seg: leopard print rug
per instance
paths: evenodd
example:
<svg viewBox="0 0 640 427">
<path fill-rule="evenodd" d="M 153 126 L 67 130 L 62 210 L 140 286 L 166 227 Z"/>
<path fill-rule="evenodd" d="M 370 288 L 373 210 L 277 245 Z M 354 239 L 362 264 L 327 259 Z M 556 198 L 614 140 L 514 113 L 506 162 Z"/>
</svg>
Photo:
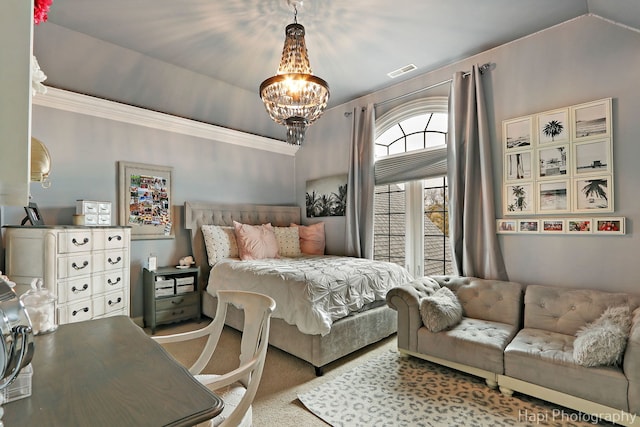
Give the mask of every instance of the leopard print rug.
<svg viewBox="0 0 640 427">
<path fill-rule="evenodd" d="M 395 351 L 389 351 L 335 379 L 297 396 L 307 409 L 332 426 L 336 427 L 431 426 L 435 427 L 452 426 L 492 427 L 497 426 L 547 426 L 570 427 L 601 425 L 613 425 L 584 414 L 527 396 L 517 394 L 512 397 L 505 397 L 497 390 L 488 388 L 483 379 L 413 357 L 404 356 Z"/>
</svg>

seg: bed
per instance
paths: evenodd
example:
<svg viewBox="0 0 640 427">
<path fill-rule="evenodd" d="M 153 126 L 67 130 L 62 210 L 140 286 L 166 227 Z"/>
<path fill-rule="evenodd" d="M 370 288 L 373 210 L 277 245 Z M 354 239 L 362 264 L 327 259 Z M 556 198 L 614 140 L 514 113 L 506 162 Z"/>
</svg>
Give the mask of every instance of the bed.
<svg viewBox="0 0 640 427">
<path fill-rule="evenodd" d="M 234 222 L 257 225 L 269 223 L 276 227 L 288 227 L 291 223 L 300 224 L 300 206 L 290 206 L 239 204 L 221 204 L 186 201 L 185 206 L 185 226 L 190 232 L 193 258 L 201 270 L 198 287 L 201 291 L 203 314 L 214 318 L 216 308 L 215 287 L 235 288 L 244 283 L 255 286 L 246 290 L 263 291 L 273 297 L 280 308 L 290 305 L 286 295 L 282 296 L 270 294 L 278 285 L 278 279 L 264 273 L 269 270 L 280 271 L 275 276 L 284 277 L 280 270 L 273 265 L 300 261 L 308 269 L 313 262 L 320 262 L 326 267 L 329 262 L 357 263 L 370 261 L 346 257 L 324 256 L 320 257 L 304 256 L 299 259 L 259 260 L 254 268 L 260 270 L 255 277 L 256 271 L 242 271 L 243 264 L 250 264 L 232 259 L 217 260 L 213 269 L 210 265 L 202 231 L 202 225 L 232 226 Z M 394 334 L 397 329 L 397 315 L 384 301 L 385 288 L 363 293 L 369 295 L 346 313 L 336 314 L 332 305 L 329 310 L 335 319 L 328 320 L 321 315 L 311 316 L 302 324 L 297 320 L 278 313 L 278 306 L 272 318 L 269 344 L 312 364 L 318 375 L 322 375 L 324 366 L 359 349 Z M 389 269 L 386 286 L 391 287 L 411 280 L 409 273 L 392 263 L 376 263 L 375 267 L 382 275 L 386 274 L 384 270 Z M 242 313 L 237 310 L 229 310 L 227 324 L 236 329 L 242 328 Z M 331 271 L 340 271 L 344 266 L 330 267 Z M 371 301 L 370 292 L 375 292 L 375 301 Z M 297 278 L 289 276 L 288 281 Z"/>
</svg>

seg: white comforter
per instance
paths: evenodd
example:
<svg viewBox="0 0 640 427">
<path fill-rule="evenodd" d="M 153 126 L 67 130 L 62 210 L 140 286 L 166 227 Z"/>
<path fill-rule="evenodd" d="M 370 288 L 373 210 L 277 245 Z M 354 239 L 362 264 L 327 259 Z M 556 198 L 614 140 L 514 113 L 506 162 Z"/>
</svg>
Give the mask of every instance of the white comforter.
<svg viewBox="0 0 640 427">
<path fill-rule="evenodd" d="M 397 264 L 351 257 L 329 256 L 304 256 L 299 258 L 288 258 L 241 261 L 237 259 L 225 259 L 217 263 L 211 270 L 207 290 L 211 294 L 215 296 L 217 290 L 243 290 L 261 293 L 271 296 L 278 303 L 272 317 L 284 319 L 289 324 L 296 325 L 302 333 L 327 335 L 334 321 L 359 310 L 369 303 L 385 300 L 386 294 L 391 287 L 413 280 L 407 270 Z"/>
</svg>

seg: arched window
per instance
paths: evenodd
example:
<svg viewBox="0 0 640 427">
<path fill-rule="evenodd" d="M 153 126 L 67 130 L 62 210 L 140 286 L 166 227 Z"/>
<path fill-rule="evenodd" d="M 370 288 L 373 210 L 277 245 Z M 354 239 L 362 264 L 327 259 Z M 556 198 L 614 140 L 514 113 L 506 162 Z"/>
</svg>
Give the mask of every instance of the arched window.
<svg viewBox="0 0 640 427">
<path fill-rule="evenodd" d="M 375 175 L 376 183 L 374 209 L 374 258 L 403 265 L 416 277 L 435 274 L 451 274 L 453 270 L 448 235 L 448 205 L 446 171 L 446 150 L 448 115 L 447 97 L 432 97 L 411 102 L 395 108 L 376 120 L 375 157 Z"/>
</svg>

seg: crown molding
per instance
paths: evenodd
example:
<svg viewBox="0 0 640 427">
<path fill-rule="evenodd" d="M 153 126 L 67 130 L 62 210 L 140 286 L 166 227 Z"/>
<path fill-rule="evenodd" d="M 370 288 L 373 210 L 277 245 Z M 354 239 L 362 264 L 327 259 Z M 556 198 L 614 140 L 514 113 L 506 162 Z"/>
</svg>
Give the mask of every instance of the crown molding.
<svg viewBox="0 0 640 427">
<path fill-rule="evenodd" d="M 288 144 L 282 141 L 192 120 L 133 106 L 60 89 L 48 87 L 46 94 L 34 95 L 31 102 L 35 105 L 77 113 L 151 128 L 240 146 L 294 156 L 300 147 Z"/>
</svg>

